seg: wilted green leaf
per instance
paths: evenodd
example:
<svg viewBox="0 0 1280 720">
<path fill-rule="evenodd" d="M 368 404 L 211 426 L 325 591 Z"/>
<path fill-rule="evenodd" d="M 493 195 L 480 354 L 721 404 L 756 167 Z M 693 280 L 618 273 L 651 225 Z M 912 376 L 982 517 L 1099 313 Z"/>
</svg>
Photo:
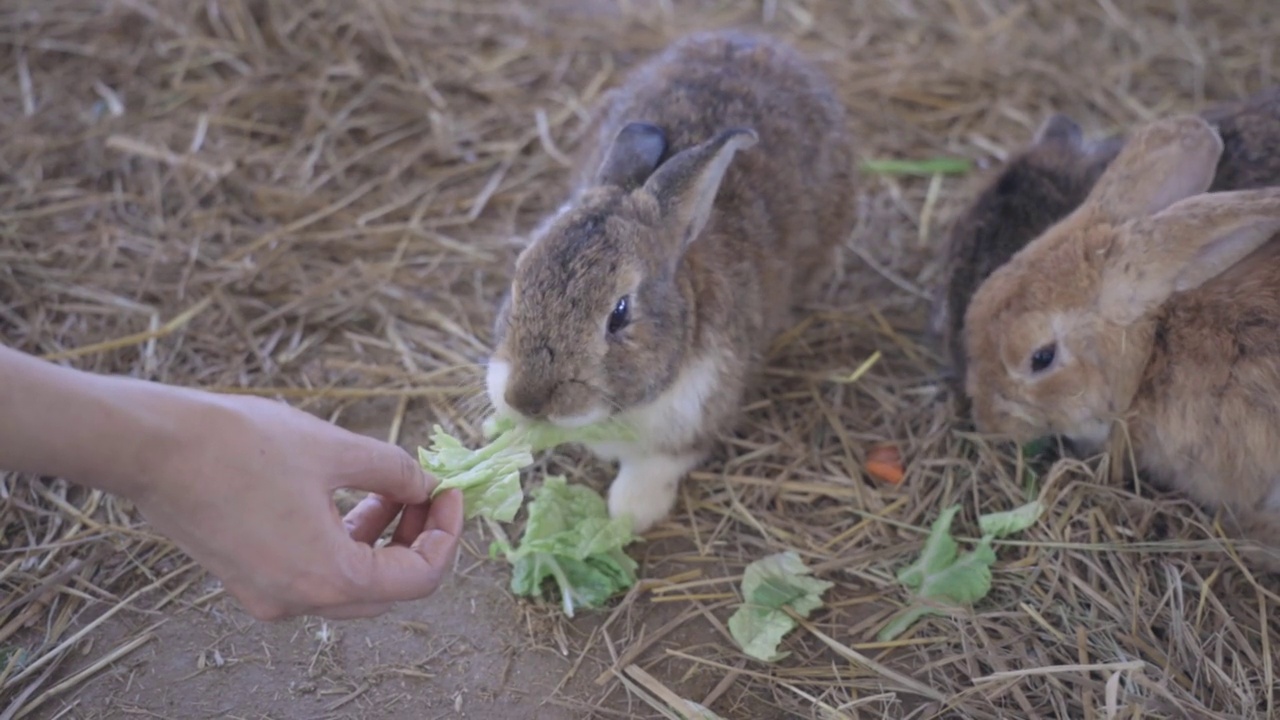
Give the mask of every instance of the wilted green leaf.
<svg viewBox="0 0 1280 720">
<path fill-rule="evenodd" d="M 904 632 L 919 619 L 929 614 L 944 614 L 975 603 L 990 593 L 992 579 L 991 568 L 997 559 L 991 541 L 995 537 L 1022 531 L 1034 524 L 1043 509 L 1037 501 L 1011 511 L 989 514 L 981 517 L 980 521 L 984 534 L 973 550 L 958 555 L 958 545 L 950 533 L 951 524 L 960 507 L 956 505 L 943 510 L 933 524 L 920 556 L 915 562 L 899 571 L 897 578 L 914 595 L 914 602 L 891 620 L 877 635 L 880 641 L 890 640 Z"/>
<path fill-rule="evenodd" d="M 585 486 L 569 485 L 563 476 L 550 476 L 533 493 L 528 508 L 528 521 L 518 547 L 514 548 L 505 543 L 496 542 L 491 545 L 490 555 L 504 554 L 513 565 L 511 588 L 518 596 L 537 597 L 541 595 L 543 583 L 549 578 L 557 584 L 565 614 L 572 618 L 579 607 L 594 608 L 602 605 L 619 592 L 634 585 L 636 564 L 622 549 L 633 540 L 629 517 L 609 518 L 606 504 L 598 494 Z"/>
<path fill-rule="evenodd" d="M 788 551 L 768 556 L 752 563 L 745 570 L 742 585 L 743 603 L 729 620 L 730 633 L 747 655 L 766 662 L 773 662 L 786 656 L 786 653 L 778 653 L 777 648 L 784 636 L 796 626 L 795 620 L 781 608 L 788 607 L 802 617 L 808 617 L 809 613 L 822 605 L 821 595 L 833 584 L 810 576 L 810 571 L 795 552 Z"/>
<path fill-rule="evenodd" d="M 954 562 L 958 547 L 956 541 L 950 536 L 950 529 L 954 516 L 960 509 L 959 504 L 943 510 L 931 527 L 931 531 L 917 561 L 897 572 L 897 579 L 911 590 L 919 590 L 927 576 L 946 568 Z"/>
<path fill-rule="evenodd" d="M 1043 504 L 1038 501 L 1033 501 L 1013 510 L 986 514 L 979 517 L 979 525 L 983 534 L 998 537 L 1005 537 L 1012 534 L 1025 531 L 1034 525 L 1044 510 Z"/>
</svg>

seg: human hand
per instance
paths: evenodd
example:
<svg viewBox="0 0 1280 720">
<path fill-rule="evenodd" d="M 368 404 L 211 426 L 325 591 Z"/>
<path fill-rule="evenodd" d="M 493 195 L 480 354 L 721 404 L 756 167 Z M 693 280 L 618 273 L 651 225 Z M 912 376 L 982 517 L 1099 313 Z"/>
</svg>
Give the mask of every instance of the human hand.
<svg viewBox="0 0 1280 720">
<path fill-rule="evenodd" d="M 462 495 L 454 489 L 428 499 L 437 484 L 402 448 L 344 430 L 283 403 L 252 397 L 212 395 L 152 385 L 151 391 L 178 397 L 166 449 L 149 454 L 135 478 L 121 484 L 149 522 L 223 582 L 227 590 L 258 620 L 275 620 L 307 613 L 335 619 L 375 616 L 388 610 L 394 602 L 422 599 L 436 591 L 454 560 L 463 523 Z M 338 487 L 372 492 L 342 519 L 331 496 Z M 372 545 L 400 513 L 401 517 L 388 546 L 376 549 Z"/>
</svg>

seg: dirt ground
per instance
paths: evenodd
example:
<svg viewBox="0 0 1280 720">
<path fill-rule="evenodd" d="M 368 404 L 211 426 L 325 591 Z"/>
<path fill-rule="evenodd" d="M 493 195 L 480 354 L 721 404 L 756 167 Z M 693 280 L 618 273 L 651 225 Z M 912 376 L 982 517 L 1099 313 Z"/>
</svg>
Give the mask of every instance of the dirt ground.
<svg viewBox="0 0 1280 720">
<path fill-rule="evenodd" d="M 87 684 L 67 702 L 52 705 L 33 717 L 98 718 L 149 717 L 180 718 L 487 718 L 519 720 L 566 720 L 587 717 L 662 718 L 661 714 L 616 691 L 605 697 L 593 678 L 610 668 L 609 658 L 601 651 L 579 658 L 542 630 L 535 613 L 521 607 L 505 587 L 508 576 L 499 565 L 484 563 L 457 577 L 429 601 L 407 604 L 376 620 L 328 623 L 314 619 L 273 624 L 256 623 L 224 599 L 204 609 L 175 612 L 155 631 L 153 640 Z M 140 616 L 111 623 L 95 634 L 95 644 L 116 644 L 146 628 L 155 619 Z M 685 648 L 710 631 L 706 621 L 690 620 L 667 643 Z M 639 619 L 649 627 L 659 627 L 676 614 L 674 604 L 645 606 Z M 708 675 L 678 683 L 684 693 L 710 692 L 718 678 Z M 573 631 L 585 635 L 595 632 L 607 615 L 589 614 L 573 624 Z M 584 709 L 588 697 L 602 706 L 594 715 Z"/>
<path fill-rule="evenodd" d="M 734 642 L 724 625 L 736 597 L 725 582 L 714 582 L 700 607 L 674 602 L 701 593 L 666 599 L 644 596 L 644 585 L 604 609 L 582 611 L 570 621 L 554 606 L 515 597 L 508 588 L 509 566 L 488 559 L 489 537 L 476 522 L 466 532 L 453 576 L 435 595 L 421 602 L 404 604 L 376 619 L 332 622 L 310 617 L 274 623 L 255 622 L 221 591 L 217 582 L 198 570 L 190 572 L 191 586 L 161 610 L 147 610 L 164 594 L 152 591 L 96 628 L 56 677 L 71 678 L 93 666 L 106 650 L 148 637 L 138 648 L 26 717 L 104 720 L 108 718 L 370 720 L 398 718 L 514 720 L 659 719 L 673 717 L 638 699 L 617 677 L 628 662 L 643 661 L 646 671 L 680 696 L 710 707 L 725 720 L 782 720 L 799 717 L 824 718 L 818 710 L 801 716 L 760 700 L 765 684 L 744 695 L 727 693 L 734 683 L 769 670 L 738 655 L 716 665 L 680 661 L 703 651 L 719 654 Z M 742 572 L 729 557 L 716 557 L 713 544 L 701 550 L 680 530 L 678 517 L 628 550 L 641 565 L 639 577 L 652 580 L 684 577 L 735 578 Z M 542 459 L 530 473 L 560 472 L 586 464 L 578 478 L 602 491 L 609 468 L 572 449 Z M 373 437 L 386 437 L 391 403 L 373 400 L 344 415 L 343 426 Z M 401 443 L 412 448 L 429 443 L 430 414 L 421 409 L 405 417 Z M 889 606 L 863 601 L 845 611 L 840 620 L 855 626 Z M 902 712 L 920 704 L 907 697 L 888 703 Z M 339 493 L 339 508 L 348 507 L 353 496 Z M 179 562 L 166 562 L 156 572 L 174 571 Z M 102 612 L 91 612 L 79 624 L 89 624 Z M 781 700 L 794 708 L 795 696 Z"/>
<path fill-rule="evenodd" d="M 345 621 L 303 619 L 264 624 L 252 619 L 224 595 L 194 607 L 188 603 L 218 590 L 210 579 L 194 586 L 162 614 L 126 611 L 94 631 L 80 661 L 69 662 L 57 675 L 73 676 L 102 651 L 147 633 L 152 639 L 77 689 L 29 716 L 86 720 L 113 717 L 172 717 L 176 719 L 368 719 L 465 717 L 500 720 L 574 720 L 586 717 L 667 718 L 625 691 L 610 672 L 619 651 L 597 640 L 614 609 L 581 612 L 573 622 L 555 618 L 558 610 L 514 598 L 508 588 L 507 566 L 485 559 L 488 542 L 474 527 L 467 532 L 456 575 L 429 600 L 405 604 L 378 619 Z M 722 671 L 659 661 L 668 650 L 689 652 L 713 642 L 733 642 L 724 630 L 724 602 L 714 603 L 720 611 L 690 614 L 676 602 L 640 602 L 628 604 L 625 624 L 640 627 L 641 637 L 662 630 L 663 634 L 643 655 L 658 662 L 648 671 L 688 699 L 709 704 L 722 696 L 725 680 L 747 664 L 739 661 Z M 644 577 L 657 578 L 716 565 L 716 558 L 696 555 L 696 548 L 678 538 L 661 539 L 660 532 L 648 550 L 663 560 L 644 565 Z M 795 716 L 738 700 L 713 706 L 726 719 L 779 720 Z"/>
<path fill-rule="evenodd" d="M 584 718 L 669 718 L 627 692 L 613 673 L 620 650 L 600 641 L 603 625 L 619 623 L 638 628 L 641 638 L 663 633 L 642 655 L 658 661 L 646 669 L 684 697 L 710 706 L 747 664 L 740 660 L 724 670 L 661 661 L 667 651 L 696 652 L 699 647 L 732 642 L 724 627 L 725 601 L 692 613 L 676 602 L 622 601 L 604 610 L 584 611 L 567 623 L 556 608 L 515 598 L 507 586 L 510 576 L 506 564 L 487 560 L 488 539 L 474 525 L 467 531 L 454 576 L 431 599 L 402 605 L 378 619 L 332 622 L 311 618 L 274 623 L 256 622 L 218 590 L 217 583 L 204 576 L 162 613 L 123 611 L 93 632 L 80 657 L 59 670 L 59 677 L 73 677 L 107 649 L 146 635 L 150 640 L 70 693 L 27 717 L 48 719 L 163 718 L 307 719 L 458 718 L 505 720 L 578 720 Z M 675 533 L 656 531 L 633 555 L 642 565 L 642 577 L 663 579 L 693 570 L 713 576 L 732 576 L 732 571 Z M 734 700 L 714 705 L 725 719 L 780 720 L 795 716 Z M 368 423 L 352 422 L 349 427 L 378 437 L 375 408 Z M 425 432 L 405 436 L 407 443 L 426 443 Z"/>
<path fill-rule="evenodd" d="M 310 617 L 274 623 L 255 622 L 221 591 L 217 582 L 198 570 L 191 571 L 192 585 L 162 610 L 144 610 L 162 595 L 150 592 L 136 610 L 122 609 L 91 633 L 74 658 L 58 670 L 57 678 L 71 678 L 92 667 L 105 650 L 150 637 L 121 659 L 27 717 L 90 720 L 125 718 L 320 720 L 402 718 L 464 718 L 502 720 L 656 719 L 672 717 L 639 700 L 616 680 L 620 653 L 646 661 L 646 670 L 666 686 L 732 720 L 782 720 L 797 716 L 726 692 L 741 673 L 761 672 L 740 657 L 721 667 L 668 661 L 664 656 L 734 643 L 724 624 L 733 595 L 719 592 L 699 609 L 639 596 L 641 589 L 601 610 L 586 610 L 567 621 L 556 607 L 515 597 L 508 588 L 509 566 L 488 559 L 489 536 L 474 522 L 467 529 L 452 578 L 429 600 L 404 604 L 376 619 L 332 622 Z M 729 562 L 699 549 L 670 524 L 649 534 L 641 545 L 630 548 L 644 579 L 663 579 L 695 573 L 712 578 L 736 576 Z M 608 468 L 571 449 L 540 461 L 530 472 L 562 472 L 569 466 L 588 465 L 583 481 L 603 491 Z M 343 416 L 343 426 L 373 437 L 386 437 L 390 403 L 373 401 Z M 400 441 L 409 449 L 429 443 L 430 416 L 422 410 L 408 414 Z M 638 648 L 618 648 L 603 638 L 625 627 Z M 339 507 L 346 508 L 354 496 L 339 494 Z M 177 568 L 177 561 L 160 566 L 161 573 Z M 94 612 L 80 622 L 86 625 L 102 613 Z M 26 642 L 38 643 L 36 633 L 26 633 Z M 848 618 L 866 618 L 857 608 Z"/>
</svg>

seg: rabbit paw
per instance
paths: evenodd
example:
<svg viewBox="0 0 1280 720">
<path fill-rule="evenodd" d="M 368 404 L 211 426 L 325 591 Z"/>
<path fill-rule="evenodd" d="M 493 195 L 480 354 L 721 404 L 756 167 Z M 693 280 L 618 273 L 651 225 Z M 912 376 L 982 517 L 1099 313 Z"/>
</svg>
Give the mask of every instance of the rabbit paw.
<svg viewBox="0 0 1280 720">
<path fill-rule="evenodd" d="M 608 506 L 611 517 L 630 516 L 634 535 L 642 535 L 666 517 L 675 505 L 678 485 L 682 477 L 697 464 L 700 458 L 696 454 L 675 455 L 653 454 L 621 458 L 619 465 L 619 472 L 608 492 Z"/>
</svg>

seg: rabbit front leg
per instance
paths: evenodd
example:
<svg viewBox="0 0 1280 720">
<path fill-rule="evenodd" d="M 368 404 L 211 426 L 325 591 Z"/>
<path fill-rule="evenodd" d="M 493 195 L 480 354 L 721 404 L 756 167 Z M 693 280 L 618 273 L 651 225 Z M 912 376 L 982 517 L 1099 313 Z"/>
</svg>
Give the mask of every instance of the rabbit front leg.
<svg viewBox="0 0 1280 720">
<path fill-rule="evenodd" d="M 619 456 L 619 471 L 608 491 L 608 507 L 611 517 L 630 515 L 634 534 L 640 535 L 648 531 L 667 516 L 675 505 L 680 480 L 701 461 L 702 455 L 693 451 L 674 454 L 634 452 Z"/>
</svg>

